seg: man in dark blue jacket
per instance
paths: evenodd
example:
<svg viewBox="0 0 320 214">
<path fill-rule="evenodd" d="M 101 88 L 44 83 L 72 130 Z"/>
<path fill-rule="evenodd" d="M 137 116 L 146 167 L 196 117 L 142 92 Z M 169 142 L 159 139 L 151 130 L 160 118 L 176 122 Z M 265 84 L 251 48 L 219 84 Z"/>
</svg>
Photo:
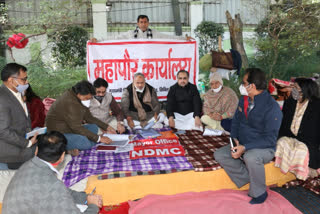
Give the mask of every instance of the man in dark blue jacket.
<svg viewBox="0 0 320 214">
<path fill-rule="evenodd" d="M 262 203 L 266 200 L 267 196 L 265 180 L 265 172 L 264 165 L 273 159 L 275 150 L 278 133 L 282 118 L 282 113 L 279 106 L 266 90 L 267 84 L 264 72 L 256 68 L 248 68 L 243 79 L 243 83 L 239 88 L 242 95 L 239 101 L 238 107 L 232 122 L 231 136 L 237 145 L 232 149 L 229 145 L 219 149 L 214 154 L 215 159 L 218 161 L 238 188 L 239 188 L 250 182 L 249 196 L 252 197 L 251 204 L 257 204 Z"/>
</svg>

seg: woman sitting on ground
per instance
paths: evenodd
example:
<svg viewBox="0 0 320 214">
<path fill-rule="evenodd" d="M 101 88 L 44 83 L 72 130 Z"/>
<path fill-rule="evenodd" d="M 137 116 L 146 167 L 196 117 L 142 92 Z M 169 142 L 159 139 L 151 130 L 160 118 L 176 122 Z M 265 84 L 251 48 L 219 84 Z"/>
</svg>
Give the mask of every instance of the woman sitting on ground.
<svg viewBox="0 0 320 214">
<path fill-rule="evenodd" d="M 24 98 L 26 102 L 28 110 L 29 110 L 31 122 L 32 129 L 38 127 L 44 127 L 45 119 L 45 108 L 43 103 L 39 96 L 34 93 L 30 85 L 29 85 L 28 89 L 25 91 Z"/>
<path fill-rule="evenodd" d="M 204 114 L 201 118 L 201 121 L 211 129 L 231 131 L 231 120 L 236 110 L 238 103 L 238 98 L 235 92 L 231 88 L 223 86 L 223 83 L 221 75 L 215 71 L 210 78 L 210 83 L 211 89 L 204 95 L 204 99 L 203 110 Z"/>
<path fill-rule="evenodd" d="M 320 102 L 318 85 L 313 80 L 305 78 L 297 78 L 292 89 L 291 96 L 285 102 L 283 108 L 283 118 L 278 138 L 277 149 L 275 155 L 276 159 L 275 162 L 275 166 L 280 167 L 282 172 L 286 173 L 289 171 L 295 174 L 298 179 L 306 180 L 309 177 L 315 177 L 319 175 L 320 171 L 320 153 L 319 149 L 320 141 L 320 133 L 319 129 L 320 123 Z"/>
</svg>

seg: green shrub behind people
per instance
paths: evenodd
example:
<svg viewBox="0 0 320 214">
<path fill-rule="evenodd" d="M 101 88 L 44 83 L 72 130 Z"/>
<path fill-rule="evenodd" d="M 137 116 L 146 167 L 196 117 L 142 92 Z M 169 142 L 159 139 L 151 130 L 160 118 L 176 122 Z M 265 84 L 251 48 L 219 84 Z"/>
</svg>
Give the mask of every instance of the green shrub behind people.
<svg viewBox="0 0 320 214">
<path fill-rule="evenodd" d="M 55 33 L 51 38 L 52 43 L 53 41 L 52 55 L 55 59 L 55 60 L 59 67 L 73 67 L 82 66 L 86 64 L 86 42 L 89 40 L 88 33 L 85 29 L 77 26 L 71 26 L 60 32 Z"/>
</svg>

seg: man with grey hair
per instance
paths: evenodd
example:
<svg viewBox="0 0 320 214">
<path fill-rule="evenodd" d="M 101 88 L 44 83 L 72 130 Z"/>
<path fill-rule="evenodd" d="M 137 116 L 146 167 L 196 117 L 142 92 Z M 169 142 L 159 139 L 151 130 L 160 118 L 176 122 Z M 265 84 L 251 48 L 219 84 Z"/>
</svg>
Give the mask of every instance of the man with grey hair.
<svg viewBox="0 0 320 214">
<path fill-rule="evenodd" d="M 158 100 L 156 91 L 153 87 L 146 83 L 144 74 L 140 73 L 135 73 L 133 81 L 123 92 L 121 102 L 121 108 L 125 115 L 126 120 L 125 121 L 125 125 L 129 126 L 132 130 L 135 126 L 139 126 L 143 127 L 147 125 L 147 123 L 153 120 L 158 121 L 157 128 L 164 119 L 164 114 L 159 114 L 160 110 L 160 104 Z"/>
</svg>

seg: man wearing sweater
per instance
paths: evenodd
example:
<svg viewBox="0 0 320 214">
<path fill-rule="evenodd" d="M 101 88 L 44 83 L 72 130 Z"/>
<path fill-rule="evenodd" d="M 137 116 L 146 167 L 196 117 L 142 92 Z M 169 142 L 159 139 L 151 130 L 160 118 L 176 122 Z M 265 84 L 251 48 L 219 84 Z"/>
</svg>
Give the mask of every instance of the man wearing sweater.
<svg viewBox="0 0 320 214">
<path fill-rule="evenodd" d="M 275 150 L 278 133 L 282 118 L 282 113 L 279 106 L 266 90 L 267 86 L 265 75 L 260 69 L 254 68 L 248 68 L 243 79 L 243 84 L 239 87 L 240 91 L 243 96 L 241 97 L 234 117 L 232 123 L 231 136 L 237 144 L 232 150 L 230 145 L 221 148 L 214 153 L 214 157 L 221 165 L 238 188 L 239 188 L 250 182 L 249 196 L 252 197 L 251 204 L 259 204 L 264 202 L 268 196 L 266 190 L 264 165 L 273 159 Z"/>
</svg>

